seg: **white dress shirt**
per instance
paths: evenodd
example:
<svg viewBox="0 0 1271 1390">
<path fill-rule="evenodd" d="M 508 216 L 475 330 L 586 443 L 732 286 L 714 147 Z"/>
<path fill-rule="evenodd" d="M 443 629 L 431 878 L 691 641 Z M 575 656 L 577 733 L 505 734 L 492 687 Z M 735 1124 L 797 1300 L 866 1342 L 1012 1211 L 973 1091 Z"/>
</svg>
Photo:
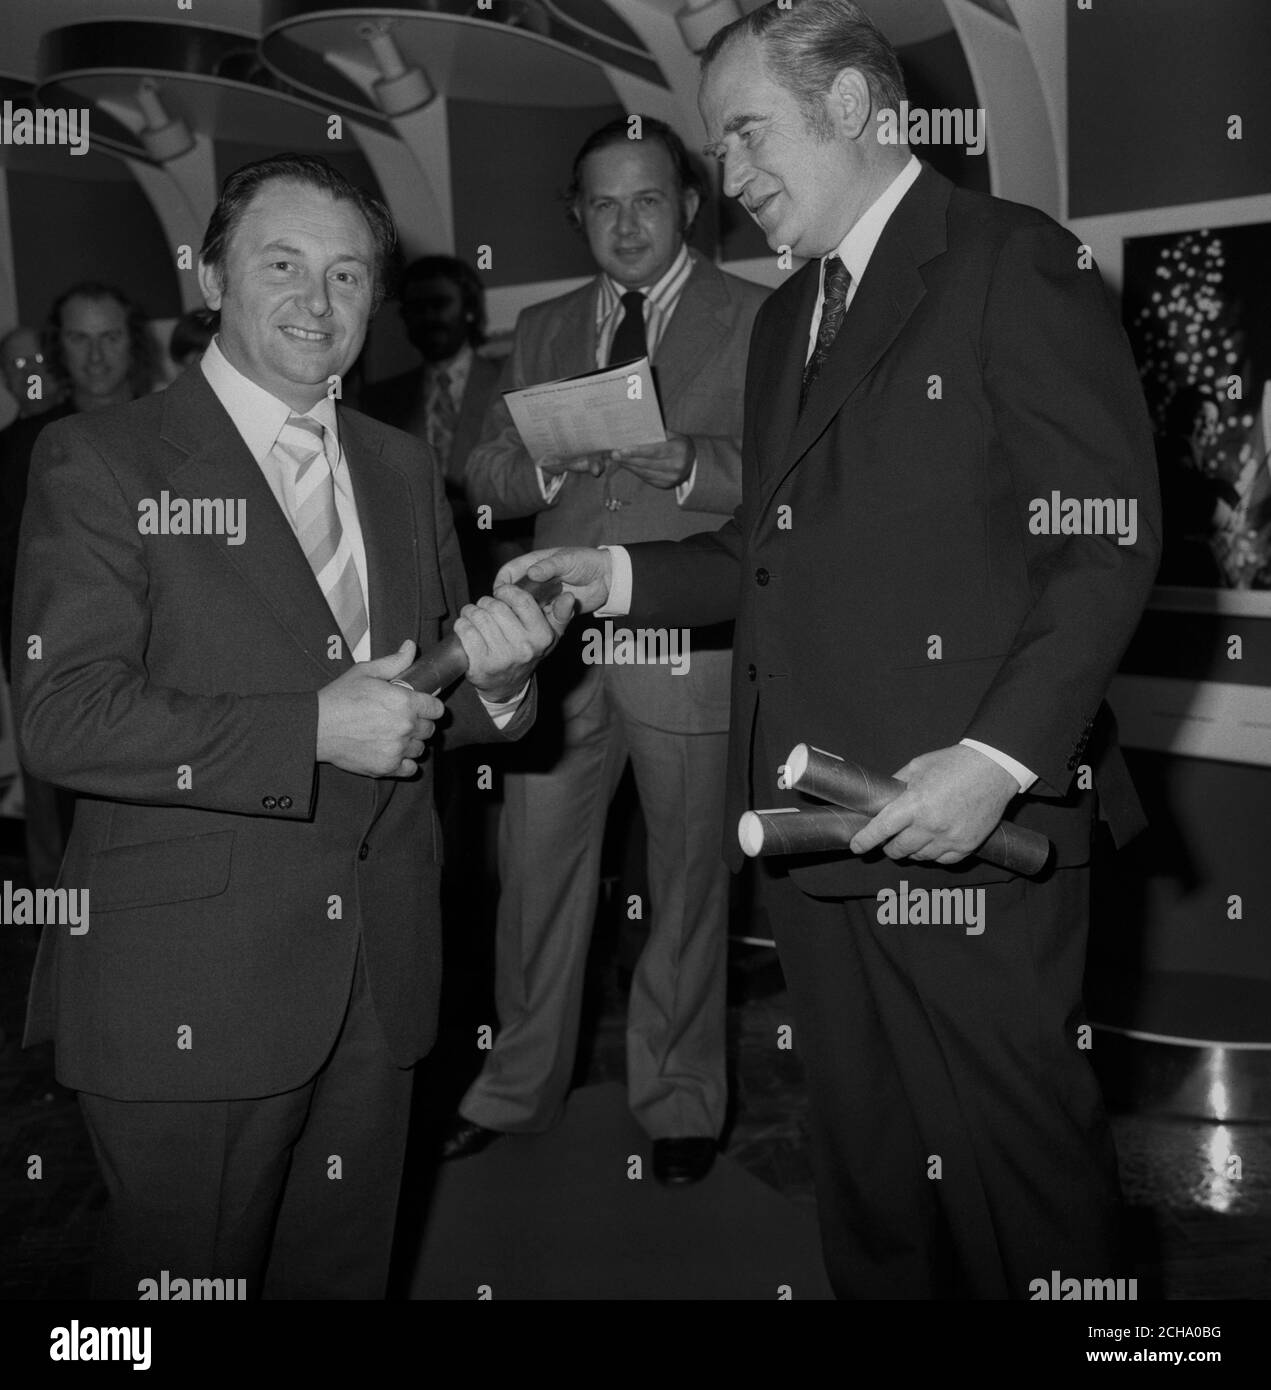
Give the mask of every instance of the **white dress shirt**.
<svg viewBox="0 0 1271 1390">
<path fill-rule="evenodd" d="M 332 470 L 337 515 L 351 548 L 368 616 L 367 627 L 351 656 L 357 663 L 371 660 L 370 603 L 365 548 L 349 468 L 338 430 L 338 420 L 334 403 L 326 394 L 306 412 L 298 412 L 246 377 L 226 359 L 214 337 L 199 365 L 213 392 L 224 407 L 263 474 L 283 514 L 294 527 L 281 467 L 272 450 L 285 423 L 294 414 L 302 414 L 324 426 L 336 442 L 338 456 Z M 529 685 L 508 702 L 490 702 L 478 693 L 497 728 L 502 728 L 511 720 Z"/>
<path fill-rule="evenodd" d="M 905 167 L 862 215 L 833 251 L 823 256 L 817 302 L 810 323 L 805 361 L 809 359 L 815 346 L 824 305 L 824 262 L 831 255 L 837 255 L 850 273 L 851 281 L 845 304 L 848 312 L 870 259 L 891 215 L 921 174 L 922 164 L 912 153 Z M 632 589 L 632 567 L 625 547 L 608 546 L 612 559 L 612 576 L 608 602 L 595 614 L 599 617 L 624 616 L 630 612 Z M 960 744 L 976 749 L 990 758 L 1015 778 L 1022 793 L 1036 782 L 1036 775 L 1021 763 L 998 750 L 977 740 L 962 739 Z"/>
</svg>

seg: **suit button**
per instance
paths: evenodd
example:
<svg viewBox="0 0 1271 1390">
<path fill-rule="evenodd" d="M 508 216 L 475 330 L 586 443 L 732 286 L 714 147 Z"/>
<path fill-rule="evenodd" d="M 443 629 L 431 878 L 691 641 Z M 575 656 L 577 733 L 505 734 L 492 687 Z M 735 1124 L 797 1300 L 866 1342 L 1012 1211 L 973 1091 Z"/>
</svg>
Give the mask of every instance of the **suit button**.
<svg viewBox="0 0 1271 1390">
<path fill-rule="evenodd" d="M 293 799 L 285 795 L 278 799 L 278 806 L 282 809 L 291 809 L 293 805 Z"/>
<path fill-rule="evenodd" d="M 762 587 L 768 585 L 770 578 L 770 574 L 765 567 L 759 567 L 755 573 L 755 579 L 757 584 Z"/>
<path fill-rule="evenodd" d="M 753 683 L 757 677 L 757 667 L 752 663 L 747 666 L 747 679 Z"/>
<path fill-rule="evenodd" d="M 275 798 L 271 796 L 265 796 L 262 800 L 262 804 L 265 809 L 272 810 L 277 806 L 277 802 Z"/>
<path fill-rule="evenodd" d="M 358 857 L 360 860 L 364 860 L 368 857 L 370 850 L 369 844 L 364 842 L 361 845 L 358 852 Z"/>
</svg>

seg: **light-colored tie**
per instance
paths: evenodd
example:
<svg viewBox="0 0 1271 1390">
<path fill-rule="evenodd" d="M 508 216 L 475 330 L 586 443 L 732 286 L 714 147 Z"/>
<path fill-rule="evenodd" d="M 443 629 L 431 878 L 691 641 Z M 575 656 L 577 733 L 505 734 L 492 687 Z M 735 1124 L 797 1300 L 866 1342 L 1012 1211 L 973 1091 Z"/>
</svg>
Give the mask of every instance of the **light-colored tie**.
<svg viewBox="0 0 1271 1390">
<path fill-rule="evenodd" d="M 282 467 L 294 530 L 353 657 L 369 626 L 366 606 L 350 542 L 343 531 L 336 506 L 332 465 L 327 449 L 334 451 L 335 443 L 321 423 L 309 417 L 291 414 L 272 449 Z"/>
</svg>

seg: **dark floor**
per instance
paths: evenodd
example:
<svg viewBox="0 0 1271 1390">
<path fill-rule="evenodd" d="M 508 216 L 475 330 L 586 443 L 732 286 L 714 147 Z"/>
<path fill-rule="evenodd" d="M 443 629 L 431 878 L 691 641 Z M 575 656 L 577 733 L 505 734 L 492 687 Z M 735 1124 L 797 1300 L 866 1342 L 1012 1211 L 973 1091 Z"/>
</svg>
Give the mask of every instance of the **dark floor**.
<svg viewBox="0 0 1271 1390">
<path fill-rule="evenodd" d="M 1221 1125 L 1141 1115 L 1123 1109 L 1113 1117 L 1124 1186 L 1132 1214 L 1141 1296 L 1174 1299 L 1271 1299 L 1271 1123 Z M 49 1047 L 22 1051 L 18 1045 L 25 990 L 34 948 L 33 935 L 22 927 L 5 927 L 0 939 L 0 1298 L 83 1297 L 87 1290 L 87 1266 L 101 1194 L 92 1154 L 72 1096 L 53 1081 Z M 796 1055 L 777 1046 L 778 1028 L 791 1017 L 775 953 L 763 947 L 734 944 L 730 956 L 729 1059 L 732 1094 L 726 1149 L 733 1159 L 799 1206 L 816 1209 L 805 1145 L 806 1104 Z M 464 947 L 448 953 L 448 1018 L 437 1050 L 421 1070 L 409 1173 L 423 1171 L 437 1129 L 466 1083 L 472 1064 L 470 1020 L 482 1016 L 485 961 L 468 932 Z M 626 899 L 613 893 L 601 905 L 577 1081 L 623 1080 L 625 984 L 636 948 L 617 905 Z M 0 880 L 22 878 L 16 822 L 0 821 Z M 43 1163 L 40 1181 L 28 1176 L 35 1155 Z M 1236 1156 L 1240 1178 L 1229 1176 Z"/>
</svg>

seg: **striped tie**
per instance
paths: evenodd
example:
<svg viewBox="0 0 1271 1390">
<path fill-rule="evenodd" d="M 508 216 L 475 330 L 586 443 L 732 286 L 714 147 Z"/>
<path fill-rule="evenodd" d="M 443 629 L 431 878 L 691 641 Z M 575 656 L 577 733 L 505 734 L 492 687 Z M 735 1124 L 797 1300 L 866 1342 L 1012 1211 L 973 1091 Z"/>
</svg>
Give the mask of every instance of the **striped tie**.
<svg viewBox="0 0 1271 1390">
<path fill-rule="evenodd" d="M 344 534 L 336 508 L 332 466 L 327 454 L 328 434 L 320 422 L 308 417 L 292 414 L 283 427 L 271 452 L 282 465 L 294 530 L 353 657 L 369 625 L 364 599 L 350 543 Z"/>
</svg>

